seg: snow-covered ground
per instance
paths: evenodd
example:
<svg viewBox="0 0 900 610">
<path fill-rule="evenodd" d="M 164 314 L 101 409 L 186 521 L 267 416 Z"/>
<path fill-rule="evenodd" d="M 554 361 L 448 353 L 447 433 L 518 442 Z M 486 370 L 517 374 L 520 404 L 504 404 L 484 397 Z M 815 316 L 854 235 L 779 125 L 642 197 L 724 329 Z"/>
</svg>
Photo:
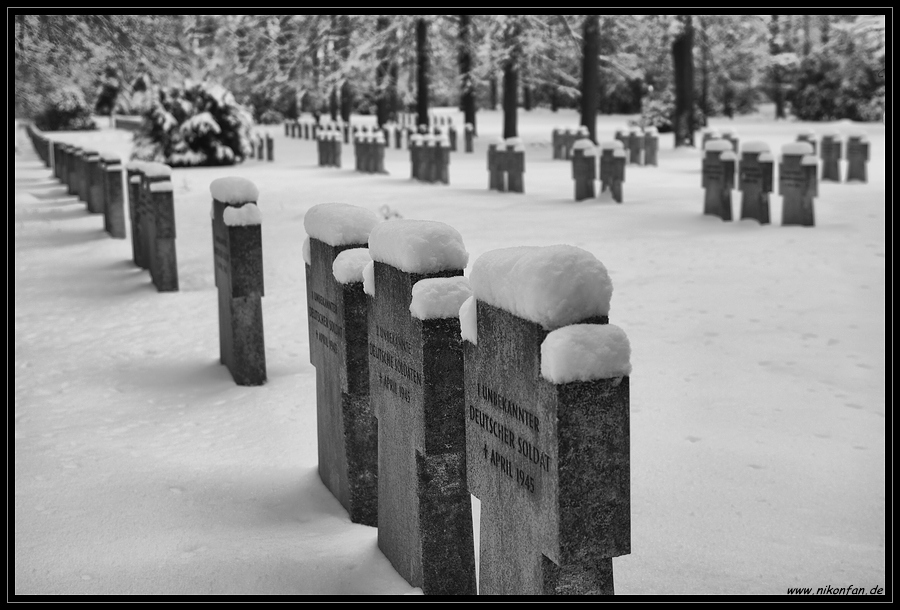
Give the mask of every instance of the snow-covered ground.
<svg viewBox="0 0 900 610">
<path fill-rule="evenodd" d="M 180 292 L 156 293 L 147 273 L 132 264 L 130 240 L 111 240 L 84 204 L 64 195 L 18 129 L 14 176 L 15 594 L 416 594 L 377 549 L 375 528 L 353 524 L 316 475 L 315 372 L 309 361 L 302 248 L 305 212 L 316 203 L 341 202 L 449 224 L 461 233 L 472 264 L 482 253 L 505 246 L 569 244 L 588 250 L 605 264 L 614 285 L 609 321 L 625 330 L 631 343 L 632 554 L 613 560 L 617 594 L 784 594 L 789 587 L 886 587 L 885 578 L 886 181 L 884 125 L 864 125 L 873 149 L 868 184 L 820 184 L 815 228 L 781 227 L 781 197 L 772 195 L 772 225 L 704 217 L 698 150 L 672 148 L 671 134 L 662 134 L 659 167 L 627 167 L 623 204 L 597 200 L 574 202 L 570 163 L 551 159 L 550 134 L 554 126 L 577 126 L 575 113 L 538 110 L 518 115 L 526 150 L 525 195 L 487 190 L 486 146 L 501 133 L 502 115 L 481 111 L 475 154 L 452 153 L 449 186 L 411 181 L 407 151 L 388 150 L 387 176 L 355 173 L 351 148 L 345 146 L 342 169 L 317 167 L 315 142 L 284 138 L 282 127 L 273 127 L 276 162 L 249 161 L 237 167 L 173 170 Z M 266 289 L 263 301 L 268 383 L 261 387 L 238 387 L 218 360 L 217 298 L 213 274 L 209 184 L 225 176 L 246 177 L 259 187 Z M 743 140 L 765 140 L 776 153 L 803 127 L 821 126 L 756 118 L 712 121 L 713 126 L 733 126 Z M 102 151 L 129 152 L 129 133 L 108 130 L 53 135 L 70 142 L 88 141 Z M 598 133 L 608 140 L 627 117 L 600 117 Z"/>
</svg>

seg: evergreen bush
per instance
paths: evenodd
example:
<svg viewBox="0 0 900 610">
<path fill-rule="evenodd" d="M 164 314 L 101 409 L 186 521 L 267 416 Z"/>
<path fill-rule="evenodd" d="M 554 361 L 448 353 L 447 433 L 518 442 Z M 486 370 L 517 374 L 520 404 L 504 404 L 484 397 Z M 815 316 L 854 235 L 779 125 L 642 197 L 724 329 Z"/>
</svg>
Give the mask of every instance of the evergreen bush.
<svg viewBox="0 0 900 610">
<path fill-rule="evenodd" d="M 36 127 L 43 131 L 61 131 L 94 130 L 97 126 L 91 115 L 91 109 L 80 89 L 74 86 L 67 86 L 50 93 L 43 111 L 38 114 L 34 120 Z"/>
</svg>

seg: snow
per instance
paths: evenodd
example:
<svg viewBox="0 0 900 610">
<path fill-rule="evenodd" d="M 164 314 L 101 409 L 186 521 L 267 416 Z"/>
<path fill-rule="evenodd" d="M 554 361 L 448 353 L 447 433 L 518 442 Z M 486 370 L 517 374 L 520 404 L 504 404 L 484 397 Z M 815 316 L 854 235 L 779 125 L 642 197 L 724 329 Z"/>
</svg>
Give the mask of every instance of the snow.
<svg viewBox="0 0 900 610">
<path fill-rule="evenodd" d="M 242 177 L 231 176 L 233 177 L 217 178 L 210 183 L 209 190 L 214 200 L 227 204 L 258 203 L 259 193 L 258 189 L 252 181 Z"/>
<path fill-rule="evenodd" d="M 342 284 L 357 283 L 363 281 L 363 268 L 373 261 L 367 248 L 353 248 L 342 251 L 336 256 L 332 266 L 333 274 L 336 280 Z"/>
<path fill-rule="evenodd" d="M 549 330 L 582 321 L 591 317 L 608 315 L 613 288 L 605 266 L 590 252 L 572 245 L 555 245 L 546 247 L 522 246 L 493 250 L 481 255 L 474 263 L 470 279 L 475 298 L 541 325 Z"/>
<path fill-rule="evenodd" d="M 375 212 L 359 206 L 343 203 L 322 203 L 313 206 L 307 211 L 303 221 L 306 232 L 309 236 L 332 246 L 366 244 L 372 230 L 380 221 Z"/>
<path fill-rule="evenodd" d="M 368 243 L 372 259 L 392 266 L 407 273 L 429 274 L 447 270 L 462 269 L 466 267 L 469 257 L 459 232 L 451 226 L 441 222 L 424 220 L 399 219 L 381 223 L 372 229 Z"/>
<path fill-rule="evenodd" d="M 589 139 L 585 138 L 581 139 L 575 141 L 572 145 L 572 150 L 584 150 L 593 148 L 593 142 Z"/>
<path fill-rule="evenodd" d="M 619 140 L 612 140 L 600 143 L 600 150 L 624 150 L 624 144 Z"/>
<path fill-rule="evenodd" d="M 722 161 L 737 161 L 737 156 L 733 150 L 727 150 L 722 152 L 719 158 Z"/>
<path fill-rule="evenodd" d="M 116 164 L 121 163 L 121 156 L 115 153 L 101 152 L 100 157 L 103 162 L 107 164 L 116 163 Z"/>
<path fill-rule="evenodd" d="M 369 261 L 363 269 L 363 276 L 364 292 L 371 296 L 375 296 L 374 264 L 374 261 Z"/>
<path fill-rule="evenodd" d="M 166 164 L 155 162 L 146 162 L 141 169 L 141 170 L 145 177 L 149 178 L 170 177 L 172 173 L 172 168 Z"/>
<path fill-rule="evenodd" d="M 468 278 L 461 276 L 446 278 L 428 278 L 420 280 L 413 285 L 410 312 L 413 317 L 422 320 L 446 318 L 455 318 L 459 316 L 460 308 L 464 301 L 472 296 L 472 291 Z"/>
<path fill-rule="evenodd" d="M 226 226 L 243 226 L 260 225 L 262 221 L 260 210 L 256 204 L 252 203 L 248 203 L 240 207 L 232 206 L 227 206 L 223 212 L 223 221 Z"/>
<path fill-rule="evenodd" d="M 132 184 L 139 184 L 143 181 L 142 180 L 141 176 L 136 174 L 137 175 L 134 175 L 129 178 L 129 182 Z"/>
<path fill-rule="evenodd" d="M 309 236 L 306 236 L 303 242 L 302 247 L 302 254 L 305 264 L 311 265 L 310 240 Z"/>
<path fill-rule="evenodd" d="M 562 384 L 579 381 L 590 381 L 630 375 L 632 370 L 630 361 L 631 347 L 625 332 L 620 328 L 612 324 L 575 324 L 556 329 L 547 335 L 541 345 L 541 375 L 551 383 Z"/>
<path fill-rule="evenodd" d="M 459 312 L 461 331 L 461 337 L 465 340 L 477 345 L 477 310 L 475 296 L 469 296 L 460 307 Z"/>
<path fill-rule="evenodd" d="M 105 167 L 106 171 L 122 171 L 122 165 L 106 165 Z"/>
<path fill-rule="evenodd" d="M 781 150 L 783 155 L 796 155 L 800 156 L 805 155 L 810 155 L 814 153 L 814 150 L 812 144 L 805 142 L 792 142 L 782 146 Z"/>
<path fill-rule="evenodd" d="M 766 162 L 773 163 L 774 161 L 774 156 L 769 152 L 764 152 L 759 154 L 758 161 L 761 162 Z"/>
<path fill-rule="evenodd" d="M 818 156 L 812 155 L 804 155 L 801 159 L 801 165 L 818 165 Z"/>
<path fill-rule="evenodd" d="M 770 150 L 769 146 L 766 142 L 758 141 L 747 141 L 742 146 L 742 153 L 756 153 L 769 152 Z"/>
<path fill-rule="evenodd" d="M 9 587 L 17 595 L 270 595 L 398 595 L 418 592 L 401 578 L 377 547 L 377 529 L 355 524 L 317 477 L 315 368 L 310 364 L 305 268 L 301 261 L 305 215 L 314 204 L 340 200 L 377 211 L 384 204 L 408 219 L 441 221 L 459 231 L 471 256 L 465 275 L 487 251 L 514 246 L 571 244 L 600 258 L 616 283 L 611 322 L 626 330 L 632 348 L 630 390 L 632 554 L 612 560 L 617 595 L 784 595 L 788 586 L 887 585 L 887 349 L 887 196 L 890 141 L 881 122 L 861 125 L 871 141 L 868 184 L 819 183 L 814 227 L 781 226 L 782 196 L 771 194 L 771 225 L 704 217 L 698 149 L 674 149 L 671 133 L 660 134 L 659 167 L 629 166 L 629 185 L 622 205 L 572 199 L 571 163 L 552 159 L 551 125 L 579 123 L 577 111 L 536 109 L 519 113 L 519 132 L 532 146 L 526 194 L 499 193 L 487 190 L 486 146 L 502 132 L 502 112 L 479 109 L 475 153 L 454 152 L 450 186 L 410 181 L 408 150 L 385 149 L 386 176 L 316 166 L 316 142 L 273 134 L 279 154 L 273 163 L 249 161 L 234 167 L 178 168 L 174 186 L 180 292 L 157 293 L 147 272 L 133 265 L 130 240 L 106 238 L 101 215 L 90 214 L 53 180 L 22 133 L 13 167 L 13 276 L 8 299 L 14 332 L 12 371 L 14 455 L 10 460 L 8 510 L 14 558 Z M 219 360 L 217 303 L 209 213 L 211 180 L 237 173 L 264 187 L 264 320 L 268 383 L 259 387 L 238 387 Z M 803 123 L 753 116 L 733 119 L 745 139 L 766 141 L 777 152 Z M 131 157 L 131 133 L 103 129 L 58 134 L 58 138 Z M 609 134 L 632 116 L 598 116 L 598 133 Z"/>
<path fill-rule="evenodd" d="M 623 158 L 627 156 L 626 152 L 623 148 L 618 148 L 614 150 L 613 151 L 612 155 L 615 157 L 621 157 Z"/>
<path fill-rule="evenodd" d="M 152 192 L 171 192 L 175 189 L 171 181 L 162 181 L 160 182 L 154 182 L 149 185 L 149 190 Z"/>
<path fill-rule="evenodd" d="M 728 140 L 720 139 L 712 139 L 707 141 L 705 145 L 704 150 L 708 152 L 713 151 L 732 151 L 733 147 L 732 143 Z"/>
</svg>

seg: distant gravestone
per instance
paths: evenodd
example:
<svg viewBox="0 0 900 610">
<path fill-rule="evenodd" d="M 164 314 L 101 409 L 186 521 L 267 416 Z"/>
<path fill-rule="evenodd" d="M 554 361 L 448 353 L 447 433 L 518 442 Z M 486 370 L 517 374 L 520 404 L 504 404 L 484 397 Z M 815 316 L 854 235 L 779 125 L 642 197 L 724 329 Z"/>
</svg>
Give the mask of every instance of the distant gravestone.
<svg viewBox="0 0 900 610">
<path fill-rule="evenodd" d="M 104 229 L 111 237 L 121 239 L 126 238 L 121 158 L 117 155 L 104 152 L 101 156 L 101 165 L 104 208 Z"/>
<path fill-rule="evenodd" d="M 471 276 L 473 297 L 459 309 L 465 346 L 466 452 L 468 490 L 481 501 L 479 595 L 614 595 L 613 558 L 631 553 L 629 395 L 630 347 L 623 331 L 607 323 L 612 286 L 603 265 L 592 254 L 572 246 L 545 247 L 506 248 L 485 253 L 474 264 Z"/>
<path fill-rule="evenodd" d="M 256 386 L 267 382 L 261 298 L 264 294 L 261 236 L 261 215 L 257 206 L 258 190 L 252 182 L 242 178 L 229 177 L 214 180 L 209 186 L 213 199 L 211 215 L 214 253 L 215 283 L 218 289 L 220 356 L 220 362 L 227 367 L 237 385 Z"/>
<path fill-rule="evenodd" d="M 643 165 L 644 143 L 644 138 L 641 129 L 638 127 L 632 127 L 629 132 L 628 137 L 628 143 L 629 163 L 632 164 Z"/>
<path fill-rule="evenodd" d="M 363 288 L 362 268 L 372 260 L 367 251 L 368 235 L 379 219 L 373 212 L 360 207 L 337 203 L 314 205 L 306 214 L 303 222 L 310 239 L 305 249 L 310 361 L 316 369 L 317 436 L 318 440 L 318 470 L 321 480 L 347 511 L 352 522 L 377 527 L 377 491 L 378 469 L 377 422 L 370 404 L 369 381 L 368 304 Z"/>
<path fill-rule="evenodd" d="M 739 166 L 739 182 L 738 187 L 742 194 L 740 219 L 750 218 L 756 220 L 761 224 L 768 224 L 770 220 L 770 209 L 769 194 L 772 189 L 772 172 L 773 168 L 772 159 L 768 145 L 762 142 L 745 142 Z"/>
<path fill-rule="evenodd" d="M 458 317 L 445 314 L 459 310 L 459 300 L 446 302 L 452 295 L 459 297 L 468 256 L 458 232 L 443 223 L 400 219 L 381 223 L 373 227 L 369 240 L 373 277 L 369 316 L 369 360 L 371 405 L 378 420 L 378 546 L 397 571 L 412 585 L 421 588 L 426 595 L 475 595 L 476 586 L 471 503 L 466 487 L 465 434 L 465 398 L 463 388 L 463 356 Z M 439 305 L 445 315 L 431 318 L 431 306 Z M 429 303 L 415 307 L 417 297 Z M 435 285 L 434 278 L 452 278 Z"/>
<path fill-rule="evenodd" d="M 737 133 L 733 128 L 729 127 L 723 127 L 720 132 L 721 138 L 729 142 L 732 146 L 732 149 L 737 155 L 740 151 L 740 141 L 739 137 Z"/>
<path fill-rule="evenodd" d="M 600 144 L 601 153 L 599 165 L 600 181 L 601 185 L 600 192 L 600 197 L 609 196 L 618 203 L 623 203 L 623 185 L 625 178 L 625 168 L 626 154 L 624 146 L 620 140 L 615 140 Z"/>
<path fill-rule="evenodd" d="M 507 190 L 511 192 L 524 193 L 525 153 L 525 148 L 521 138 L 508 138 L 506 141 L 506 161 L 507 183 Z"/>
<path fill-rule="evenodd" d="M 702 146 L 705 151 L 706 144 L 711 140 L 715 140 L 722 139 L 720 132 L 716 129 L 710 128 L 705 128 L 702 132 Z"/>
<path fill-rule="evenodd" d="M 419 150 L 420 156 L 420 180 L 430 183 L 436 182 L 437 164 L 435 138 L 432 133 L 425 133 L 422 138 L 422 145 Z"/>
<path fill-rule="evenodd" d="M 575 186 L 575 200 L 580 201 L 595 197 L 595 189 L 594 184 L 597 172 L 597 162 L 596 151 L 590 139 L 581 139 L 573 146 L 572 169 Z"/>
<path fill-rule="evenodd" d="M 174 210 L 173 187 L 171 181 L 158 181 L 148 184 L 149 195 L 154 218 L 153 236 L 154 240 L 152 248 L 153 256 L 150 267 L 151 277 L 159 292 L 177 291 L 179 287 L 176 250 L 176 226 Z"/>
<path fill-rule="evenodd" d="M 66 183 L 68 188 L 66 192 L 70 195 L 79 195 L 78 189 L 80 180 L 78 167 L 80 158 L 81 149 L 75 145 L 69 146 L 69 150 L 68 160 L 66 164 L 67 176 Z"/>
<path fill-rule="evenodd" d="M 803 129 L 798 133 L 796 142 L 805 142 L 810 144 L 813 150 L 812 154 L 817 154 L 817 146 L 816 135 L 814 131 L 809 129 Z"/>
<path fill-rule="evenodd" d="M 457 146 L 458 136 L 456 128 L 451 122 L 447 127 L 447 134 L 449 142 L 449 152 L 457 152 Z"/>
<path fill-rule="evenodd" d="M 622 128 L 616 129 L 614 133 L 614 139 L 621 142 L 623 150 L 628 150 L 629 146 L 629 139 L 630 127 L 627 126 Z"/>
<path fill-rule="evenodd" d="M 264 150 L 265 142 L 262 135 L 258 134 L 256 136 L 256 156 L 261 162 L 265 158 L 264 154 Z"/>
<path fill-rule="evenodd" d="M 659 166 L 658 165 L 659 134 L 657 128 L 653 126 L 648 126 L 644 132 L 644 146 L 645 156 L 644 161 L 645 165 Z"/>
<path fill-rule="evenodd" d="M 730 142 L 720 139 L 706 141 L 702 166 L 702 185 L 705 194 L 704 209 L 704 214 L 717 216 L 726 221 L 732 221 L 732 210 L 731 191 L 734 187 L 735 165 L 735 156 Z"/>
<path fill-rule="evenodd" d="M 869 159 L 869 143 L 865 135 L 859 134 L 848 135 L 847 144 L 847 182 L 856 181 L 867 182 L 867 162 Z"/>
<path fill-rule="evenodd" d="M 822 159 L 822 174 L 821 179 L 825 181 L 841 182 L 840 161 L 842 158 L 842 142 L 838 133 L 834 132 L 827 132 L 822 135 L 820 150 L 820 154 Z"/>
<path fill-rule="evenodd" d="M 419 134 L 412 134 L 409 138 L 408 147 L 410 158 L 411 174 L 411 178 L 418 180 L 423 180 L 423 167 L 422 156 L 424 147 L 423 136 Z"/>
<path fill-rule="evenodd" d="M 126 172 L 129 219 L 131 228 L 132 260 L 138 267 L 146 268 L 143 255 L 143 241 L 140 233 L 141 225 L 138 219 L 140 204 L 141 185 L 144 161 L 130 161 L 125 166 Z"/>
<path fill-rule="evenodd" d="M 487 154 L 487 167 L 489 174 L 489 190 L 495 190 L 501 192 L 506 192 L 506 172 L 507 164 L 506 141 L 501 138 L 496 141 L 489 144 Z"/>
<path fill-rule="evenodd" d="M 87 187 L 87 208 L 90 213 L 103 214 L 105 205 L 103 198 L 104 194 L 103 183 L 101 177 L 101 155 L 99 153 L 90 156 L 86 159 Z"/>
<path fill-rule="evenodd" d="M 563 129 L 556 127 L 551 131 L 551 137 L 552 159 L 557 160 L 564 159 Z"/>
<path fill-rule="evenodd" d="M 89 212 L 91 212 L 91 186 L 92 180 L 91 163 L 99 163 L 99 155 L 98 151 L 91 149 L 83 149 L 80 154 L 78 173 L 79 184 L 78 189 L 79 198 L 86 203 Z"/>
<path fill-rule="evenodd" d="M 448 137 L 445 135 L 438 138 L 436 142 L 435 151 L 437 163 L 436 176 L 436 181 L 445 184 L 449 184 L 449 175 L 450 153 L 452 149 Z"/>
<path fill-rule="evenodd" d="M 145 162 L 141 168 L 140 178 L 141 178 L 136 211 L 136 220 L 140 226 L 139 232 L 141 239 L 142 267 L 150 272 L 155 284 L 155 263 L 157 259 L 156 249 L 157 241 L 156 233 L 157 229 L 157 213 L 156 204 L 159 199 L 151 195 L 150 185 L 157 182 L 171 182 L 171 167 L 165 164 L 154 162 Z"/>
<path fill-rule="evenodd" d="M 779 193 L 783 196 L 782 225 L 791 225 L 814 226 L 813 198 L 817 194 L 816 175 L 818 160 L 813 154 L 813 146 L 807 142 L 796 142 L 782 146 L 782 159 L 779 165 Z"/>
<path fill-rule="evenodd" d="M 464 132 L 465 144 L 465 153 L 472 153 L 474 150 L 474 126 L 470 123 L 466 123 Z"/>
<path fill-rule="evenodd" d="M 274 161 L 274 140 L 270 134 L 266 133 L 265 137 L 266 155 L 266 159 L 270 162 Z"/>
</svg>

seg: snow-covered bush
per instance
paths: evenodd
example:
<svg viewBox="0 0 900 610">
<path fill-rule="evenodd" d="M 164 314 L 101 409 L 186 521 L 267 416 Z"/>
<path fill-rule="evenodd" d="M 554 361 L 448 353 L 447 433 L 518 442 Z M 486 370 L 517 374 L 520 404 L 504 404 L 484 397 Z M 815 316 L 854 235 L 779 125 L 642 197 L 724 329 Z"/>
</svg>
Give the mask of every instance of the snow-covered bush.
<svg viewBox="0 0 900 610">
<path fill-rule="evenodd" d="M 60 131 L 93 130 L 98 128 L 91 116 L 91 109 L 80 89 L 74 86 L 68 86 L 50 93 L 43 111 L 35 117 L 35 124 L 41 131 Z"/>
<path fill-rule="evenodd" d="M 250 132 L 253 122 L 250 113 L 235 101 L 231 93 L 219 85 L 204 83 L 187 83 L 184 88 L 161 89 L 154 95 L 152 107 L 145 113 L 144 127 L 135 136 L 133 159 L 162 162 L 172 166 L 229 165 L 242 161 L 250 154 L 252 144 Z"/>
</svg>

